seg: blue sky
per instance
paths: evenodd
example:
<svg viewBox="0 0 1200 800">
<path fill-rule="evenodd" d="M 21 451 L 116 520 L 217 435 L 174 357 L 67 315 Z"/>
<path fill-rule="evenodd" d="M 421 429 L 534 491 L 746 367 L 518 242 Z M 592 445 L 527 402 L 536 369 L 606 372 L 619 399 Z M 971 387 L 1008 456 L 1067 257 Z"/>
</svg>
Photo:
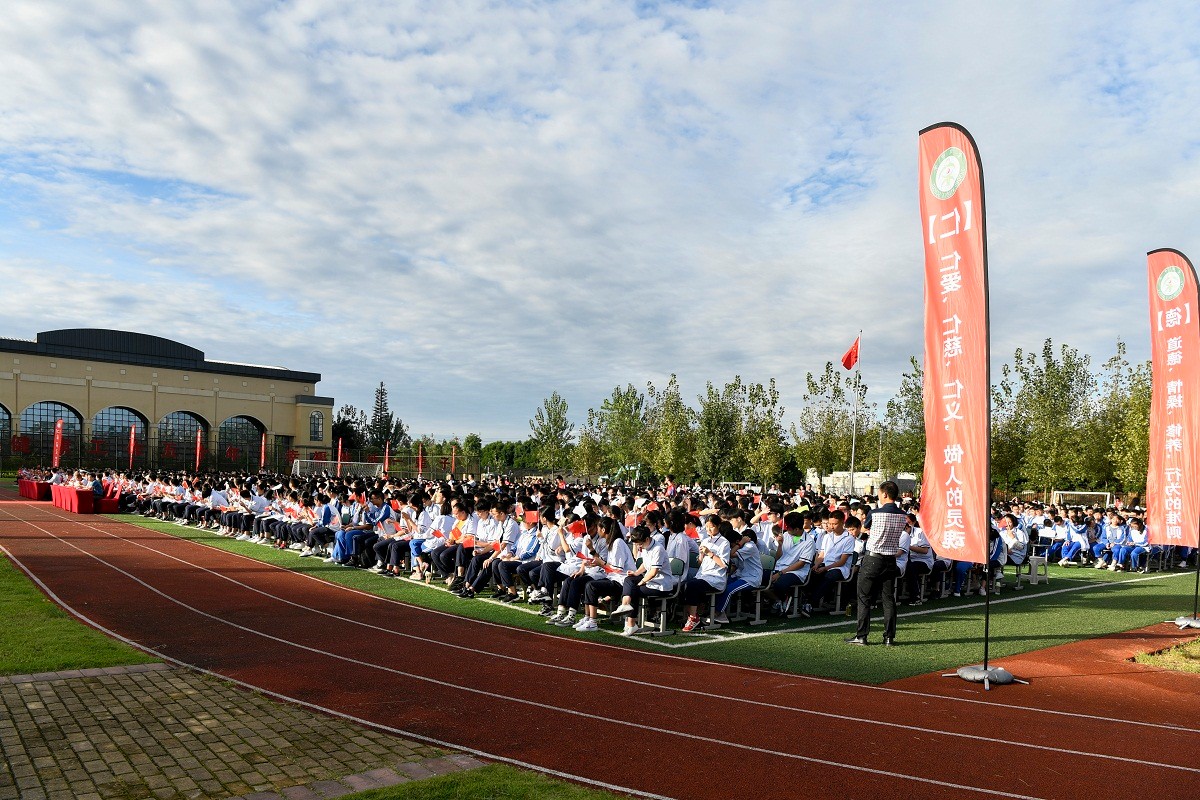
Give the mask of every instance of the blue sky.
<svg viewBox="0 0 1200 800">
<path fill-rule="evenodd" d="M 14 0 L 0 20 L 0 277 L 8 303 L 1 335 L 24 337 L 54 327 L 109 326 L 176 338 L 217 358 L 320 371 L 322 393 L 365 407 L 380 379 L 389 385 L 393 407 L 415 433 L 525 437 L 533 410 L 556 389 L 579 420 L 617 384 L 664 383 L 673 371 L 690 397 L 708 381 L 777 379 L 785 406 L 798 408 L 805 372 L 837 359 L 863 328 L 862 364 L 873 402 L 886 403 L 921 340 L 921 254 L 915 170 L 917 130 L 942 119 L 965 124 L 979 142 L 987 180 L 994 356 L 1001 360 L 1050 336 L 1105 360 L 1121 336 L 1136 359 L 1148 355 L 1144 252 L 1166 245 L 1200 257 L 1194 216 L 1200 191 L 1200 8 L 1188 3 L 822 4 L 799 2 L 238 2 L 97 4 Z"/>
</svg>

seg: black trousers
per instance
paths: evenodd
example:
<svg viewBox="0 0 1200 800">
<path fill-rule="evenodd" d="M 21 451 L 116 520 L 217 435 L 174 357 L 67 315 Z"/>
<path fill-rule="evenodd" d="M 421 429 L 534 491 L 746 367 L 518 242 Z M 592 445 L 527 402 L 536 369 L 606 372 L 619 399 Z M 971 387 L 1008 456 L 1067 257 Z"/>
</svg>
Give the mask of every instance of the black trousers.
<svg viewBox="0 0 1200 800">
<path fill-rule="evenodd" d="M 857 579 L 857 636 L 865 640 L 869 633 L 871 608 L 875 599 L 882 599 L 884 619 L 884 639 L 891 639 L 895 638 L 897 613 L 895 599 L 895 580 L 899 573 L 894 555 L 887 556 L 868 553 L 859 568 Z"/>
</svg>

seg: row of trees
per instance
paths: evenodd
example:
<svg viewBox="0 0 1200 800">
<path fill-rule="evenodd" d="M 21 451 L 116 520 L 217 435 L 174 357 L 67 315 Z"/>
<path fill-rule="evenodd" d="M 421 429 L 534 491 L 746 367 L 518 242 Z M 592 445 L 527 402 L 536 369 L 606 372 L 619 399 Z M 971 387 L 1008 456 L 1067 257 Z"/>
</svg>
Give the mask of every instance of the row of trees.
<svg viewBox="0 0 1200 800">
<path fill-rule="evenodd" d="M 799 484 L 809 468 L 821 475 L 849 468 L 856 399 L 858 407 L 858 470 L 877 468 L 891 474 L 922 471 L 925 444 L 921 365 L 913 357 L 896 394 L 882 409 L 866 401 L 867 385 L 827 361 L 821 374 L 807 373 L 800 409 L 787 429 L 775 382 L 747 384 L 738 376 L 722 386 L 709 383 L 694 405 L 685 401 L 674 375 L 661 390 L 649 382 L 643 392 L 631 384 L 616 387 L 598 408 L 590 408 L 578 433 L 569 419 L 567 401 L 554 391 L 534 413 L 527 443 L 491 443 L 483 450 L 509 454 L 499 466 L 620 477 L 673 475 L 687 481 L 751 480 L 763 483 Z M 1131 364 L 1120 340 L 1115 354 L 1096 369 L 1088 355 L 1046 339 L 1039 354 L 1018 349 L 993 386 L 992 475 L 1001 491 L 1100 490 L 1139 494 L 1145 490 L 1151 380 L 1149 363 Z"/>
</svg>

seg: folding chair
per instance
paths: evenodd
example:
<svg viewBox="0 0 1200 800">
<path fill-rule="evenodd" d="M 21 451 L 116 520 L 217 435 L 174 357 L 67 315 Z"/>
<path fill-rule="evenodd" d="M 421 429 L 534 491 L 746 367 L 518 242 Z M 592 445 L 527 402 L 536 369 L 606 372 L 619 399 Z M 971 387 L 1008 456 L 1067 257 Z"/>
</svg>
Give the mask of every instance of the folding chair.
<svg viewBox="0 0 1200 800">
<path fill-rule="evenodd" d="M 731 622 L 749 620 L 750 626 L 758 626 L 768 621 L 762 618 L 763 594 L 770 584 L 769 580 L 775 564 L 775 557 L 769 554 L 759 554 L 762 568 L 762 578 L 759 586 L 750 590 L 753 594 L 754 602 L 754 614 L 750 615 L 742 610 L 742 601 L 745 591 L 738 592 L 735 597 L 735 613 L 729 617 Z"/>
<path fill-rule="evenodd" d="M 836 582 L 835 597 L 835 606 L 834 613 L 841 613 L 845 607 L 845 601 L 843 594 L 846 586 L 855 587 L 858 568 L 858 553 L 850 553 L 850 569 L 848 577 Z"/>
<path fill-rule="evenodd" d="M 652 636 L 660 636 L 673 635 L 676 631 L 667 627 L 669 619 L 668 608 L 669 604 L 678 600 L 682 594 L 683 577 L 686 573 L 685 563 L 680 559 L 673 557 L 670 561 L 672 575 L 675 577 L 675 587 L 671 594 L 656 599 L 659 603 L 658 614 L 658 624 L 656 628 L 648 633 Z M 650 598 L 644 598 L 640 610 L 638 623 L 640 627 L 647 627 L 648 611 Z"/>
</svg>

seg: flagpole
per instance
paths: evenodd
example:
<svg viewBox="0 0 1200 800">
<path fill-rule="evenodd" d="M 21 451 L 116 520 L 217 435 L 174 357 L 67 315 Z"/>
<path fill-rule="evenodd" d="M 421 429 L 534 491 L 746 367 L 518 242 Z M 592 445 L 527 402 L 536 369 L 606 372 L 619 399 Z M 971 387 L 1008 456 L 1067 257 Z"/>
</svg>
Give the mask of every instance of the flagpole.
<svg viewBox="0 0 1200 800">
<path fill-rule="evenodd" d="M 856 443 L 859 399 L 859 370 L 856 368 L 854 390 L 855 400 L 853 416 L 851 460 L 850 465 L 850 496 L 853 497 L 855 490 L 856 448 Z"/>
<path fill-rule="evenodd" d="M 860 370 L 857 365 L 861 357 L 861 346 L 862 330 L 860 329 L 856 343 L 857 347 L 856 356 L 856 363 L 854 393 L 855 399 L 853 416 L 851 460 L 850 467 L 850 496 L 853 497 L 855 490 L 856 450 L 857 427 L 859 406 Z"/>
</svg>

